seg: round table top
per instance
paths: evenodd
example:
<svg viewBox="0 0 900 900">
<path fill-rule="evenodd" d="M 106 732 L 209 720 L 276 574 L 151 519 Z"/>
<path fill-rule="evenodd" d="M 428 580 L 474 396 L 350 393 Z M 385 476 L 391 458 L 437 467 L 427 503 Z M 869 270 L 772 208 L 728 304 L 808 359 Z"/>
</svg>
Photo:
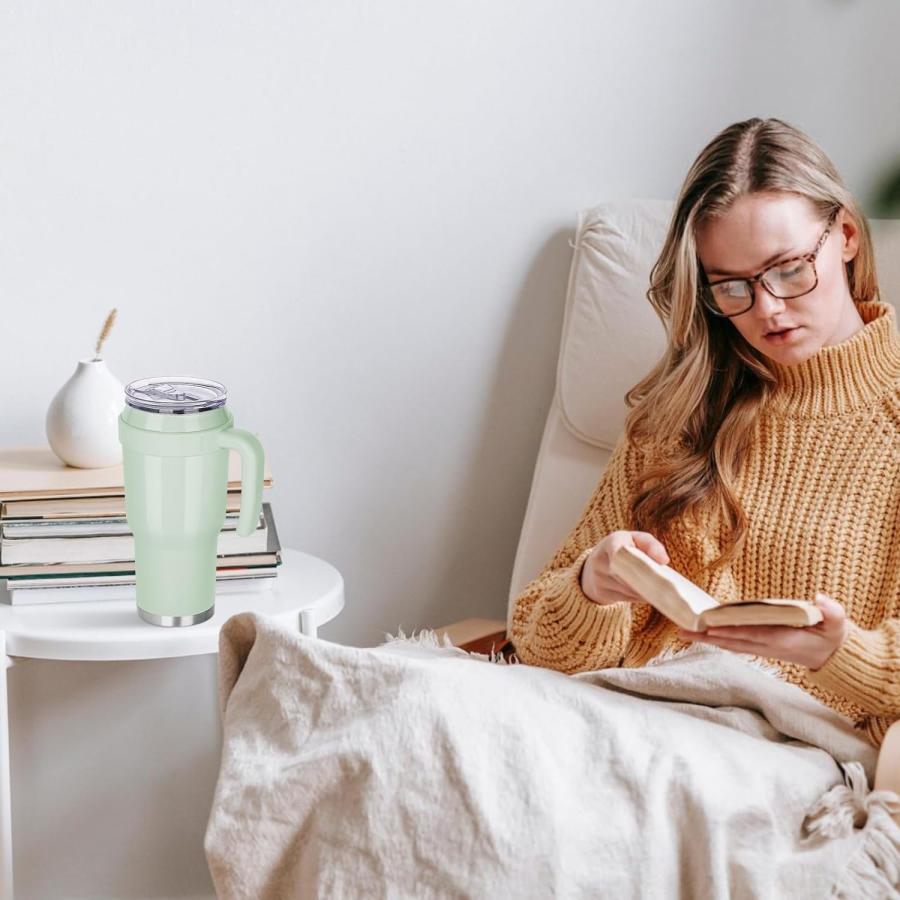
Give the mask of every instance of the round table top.
<svg viewBox="0 0 900 900">
<path fill-rule="evenodd" d="M 301 631 L 301 620 L 315 628 L 334 618 L 344 606 L 343 577 L 334 567 L 322 559 L 295 549 L 283 548 L 276 576 L 264 580 L 265 586 L 258 590 L 234 591 L 235 585 L 228 585 L 228 593 L 216 593 L 214 615 L 205 622 L 190 626 L 164 627 L 148 623 L 139 616 L 134 599 L 74 601 L 15 606 L 0 603 L 0 631 L 5 632 L 6 656 L 62 660 L 130 660 L 175 657 L 218 652 L 219 632 L 224 622 L 237 613 L 254 610 Z"/>
</svg>

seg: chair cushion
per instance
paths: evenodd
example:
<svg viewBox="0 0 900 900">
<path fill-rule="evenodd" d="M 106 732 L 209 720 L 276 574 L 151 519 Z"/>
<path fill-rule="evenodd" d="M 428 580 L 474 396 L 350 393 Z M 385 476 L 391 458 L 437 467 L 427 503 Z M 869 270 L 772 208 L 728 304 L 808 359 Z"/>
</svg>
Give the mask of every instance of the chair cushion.
<svg viewBox="0 0 900 900">
<path fill-rule="evenodd" d="M 665 348 L 665 332 L 646 295 L 652 265 L 659 254 L 674 207 L 673 200 L 633 199 L 605 202 L 582 212 L 578 218 L 574 254 L 571 266 L 557 377 L 558 398 L 566 427 L 576 436 L 590 444 L 611 450 L 623 428 L 627 409 L 624 402 L 625 392 L 652 369 Z M 882 298 L 900 308 L 900 220 L 870 220 Z"/>
</svg>

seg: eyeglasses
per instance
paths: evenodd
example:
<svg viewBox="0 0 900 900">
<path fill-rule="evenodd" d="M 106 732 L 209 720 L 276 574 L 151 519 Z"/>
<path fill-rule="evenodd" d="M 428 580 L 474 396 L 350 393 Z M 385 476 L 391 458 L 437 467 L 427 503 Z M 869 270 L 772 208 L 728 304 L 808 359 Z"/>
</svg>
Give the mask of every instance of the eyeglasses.
<svg viewBox="0 0 900 900">
<path fill-rule="evenodd" d="M 715 315 L 723 317 L 732 317 L 748 311 L 755 301 L 754 283 L 760 281 L 769 293 L 782 299 L 792 299 L 810 293 L 818 284 L 815 261 L 826 240 L 841 206 L 831 214 L 825 229 L 812 252 L 773 264 L 750 278 L 725 279 L 709 283 L 704 272 L 700 293 L 705 306 Z"/>
</svg>

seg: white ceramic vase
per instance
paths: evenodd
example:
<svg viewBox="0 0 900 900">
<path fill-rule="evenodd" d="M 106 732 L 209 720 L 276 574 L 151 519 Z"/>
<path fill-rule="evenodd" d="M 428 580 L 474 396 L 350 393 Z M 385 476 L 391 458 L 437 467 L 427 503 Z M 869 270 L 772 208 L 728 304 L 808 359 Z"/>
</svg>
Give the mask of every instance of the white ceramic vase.
<svg viewBox="0 0 900 900">
<path fill-rule="evenodd" d="M 53 452 L 68 465 L 80 468 L 101 468 L 122 463 L 122 450 L 118 435 L 118 418 L 125 404 L 124 385 L 109 372 L 102 357 L 79 359 L 75 372 L 56 394 L 47 411 L 45 426 L 46 435 Z"/>
</svg>

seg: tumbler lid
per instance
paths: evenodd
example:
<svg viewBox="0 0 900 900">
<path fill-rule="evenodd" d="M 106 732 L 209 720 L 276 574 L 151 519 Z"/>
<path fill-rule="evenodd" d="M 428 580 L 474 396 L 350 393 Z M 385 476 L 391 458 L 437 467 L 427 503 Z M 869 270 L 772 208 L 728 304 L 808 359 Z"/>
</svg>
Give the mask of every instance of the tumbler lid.
<svg viewBox="0 0 900 900">
<path fill-rule="evenodd" d="M 226 388 L 220 382 L 188 376 L 161 376 L 137 380 L 130 383 L 125 387 L 126 403 L 133 408 L 156 413 L 178 414 L 195 413 L 218 408 L 225 404 L 227 396 Z"/>
</svg>

